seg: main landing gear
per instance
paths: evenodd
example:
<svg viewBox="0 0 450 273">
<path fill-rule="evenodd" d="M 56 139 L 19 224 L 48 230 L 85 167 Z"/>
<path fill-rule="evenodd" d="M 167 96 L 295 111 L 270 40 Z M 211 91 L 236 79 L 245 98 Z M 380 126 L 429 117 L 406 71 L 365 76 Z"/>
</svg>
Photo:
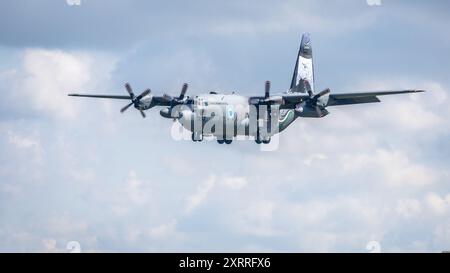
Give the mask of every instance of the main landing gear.
<svg viewBox="0 0 450 273">
<path fill-rule="evenodd" d="M 228 145 L 232 143 L 232 140 L 223 139 L 219 139 L 216 141 L 220 144 L 224 144 L 224 143 Z"/>
<path fill-rule="evenodd" d="M 264 138 L 261 138 L 261 136 L 259 130 L 258 128 L 257 135 L 255 138 L 255 142 L 258 144 L 262 144 L 261 143 L 265 144 L 269 144 L 271 140 L 271 138 L 272 137 L 268 136 Z"/>
<path fill-rule="evenodd" d="M 255 137 L 255 142 L 258 144 L 269 144 L 271 140 L 271 138 L 269 137 L 265 139 L 263 139 L 263 140 L 258 137 L 256 139 Z"/>
</svg>

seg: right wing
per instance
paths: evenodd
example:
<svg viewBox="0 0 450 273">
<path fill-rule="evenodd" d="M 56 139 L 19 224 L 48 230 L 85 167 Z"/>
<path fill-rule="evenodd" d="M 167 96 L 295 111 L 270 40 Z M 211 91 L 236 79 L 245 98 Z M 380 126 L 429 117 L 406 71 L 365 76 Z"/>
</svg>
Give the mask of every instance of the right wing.
<svg viewBox="0 0 450 273">
<path fill-rule="evenodd" d="M 116 95 L 101 95 L 83 94 L 68 94 L 68 96 L 81 97 L 99 98 L 114 99 L 120 99 L 131 100 L 131 98 L 130 96 Z"/>
<path fill-rule="evenodd" d="M 71 93 L 73 94 L 68 94 L 68 96 L 79 97 L 97 98 L 108 99 L 114 99 L 131 100 L 131 96 L 121 95 L 107 95 L 87 94 L 81 94 Z M 172 104 L 163 96 L 152 96 L 151 105 L 154 106 L 169 106 Z"/>
</svg>

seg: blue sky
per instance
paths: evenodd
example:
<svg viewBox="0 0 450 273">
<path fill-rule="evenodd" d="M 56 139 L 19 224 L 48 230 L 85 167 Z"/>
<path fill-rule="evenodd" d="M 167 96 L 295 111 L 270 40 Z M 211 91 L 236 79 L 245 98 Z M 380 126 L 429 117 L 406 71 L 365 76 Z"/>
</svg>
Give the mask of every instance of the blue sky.
<svg viewBox="0 0 450 273">
<path fill-rule="evenodd" d="M 83 251 L 214 251 L 365 252 L 369 241 L 379 241 L 382 251 L 439 252 L 450 248 L 449 120 L 450 22 L 448 1 L 382 1 L 380 6 L 369 6 L 366 1 L 197 1 L 193 3 L 182 1 L 115 1 L 81 0 L 81 6 L 70 6 L 63 0 L 33 1 L 16 0 L 0 2 L 0 148 L 0 251 L 38 251 L 65 252 L 68 241 L 78 241 Z M 288 88 L 301 35 L 305 31 L 311 32 L 314 51 L 316 87 L 338 92 L 380 89 L 421 88 L 429 90 L 426 94 L 382 98 L 382 104 L 333 108 L 330 115 L 320 120 L 300 119 L 280 136 L 279 150 L 263 153 L 254 142 L 238 142 L 225 146 L 212 142 L 196 143 L 172 140 L 171 135 L 172 121 L 161 119 L 157 109 L 149 111 L 146 120 L 133 110 L 120 115 L 121 102 L 67 98 L 66 94 L 73 91 L 124 94 L 123 83 L 129 81 L 137 91 L 150 87 L 153 92 L 177 94 L 185 81 L 190 84 L 189 94 L 197 94 L 213 90 L 236 91 L 246 95 L 263 93 L 264 80 L 272 80 L 272 90 L 282 92 Z"/>
</svg>

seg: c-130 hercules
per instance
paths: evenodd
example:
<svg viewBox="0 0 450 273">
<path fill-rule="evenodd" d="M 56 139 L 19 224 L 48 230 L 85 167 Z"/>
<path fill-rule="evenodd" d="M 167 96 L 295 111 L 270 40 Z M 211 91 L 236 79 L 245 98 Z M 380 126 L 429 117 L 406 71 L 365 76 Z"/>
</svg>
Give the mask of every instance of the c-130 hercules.
<svg viewBox="0 0 450 273">
<path fill-rule="evenodd" d="M 258 144 L 268 144 L 272 136 L 283 131 L 298 118 L 321 118 L 329 114 L 326 108 L 334 106 L 380 102 L 377 96 L 410 93 L 424 92 L 424 90 L 377 91 L 360 93 L 348 93 L 330 94 L 330 89 L 326 89 L 317 93 L 314 92 L 314 74 L 311 42 L 309 33 L 305 33 L 302 37 L 289 90 L 283 93 L 274 95 L 270 94 L 270 81 L 265 81 L 265 96 L 243 96 L 235 94 L 223 94 L 212 92 L 192 97 L 186 96 L 188 85 L 184 84 L 179 97 L 173 97 L 169 95 L 157 96 L 153 95 L 149 88 L 136 97 L 129 84 L 124 84 L 129 96 L 112 95 L 70 94 L 68 96 L 130 100 L 131 102 L 120 110 L 123 114 L 130 106 L 134 106 L 145 119 L 144 111 L 157 106 L 161 106 L 160 115 L 165 118 L 176 120 L 185 128 L 191 132 L 192 141 L 202 141 L 205 136 L 214 136 L 220 144 L 231 144 L 233 139 L 238 136 L 243 136 L 247 139 L 253 137 Z"/>
</svg>

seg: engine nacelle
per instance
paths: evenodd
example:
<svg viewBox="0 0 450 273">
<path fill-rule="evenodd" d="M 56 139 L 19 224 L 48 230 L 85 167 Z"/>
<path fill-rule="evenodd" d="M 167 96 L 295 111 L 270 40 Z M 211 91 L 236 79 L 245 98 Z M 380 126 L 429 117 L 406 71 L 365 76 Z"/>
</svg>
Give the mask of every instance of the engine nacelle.
<svg viewBox="0 0 450 273">
<path fill-rule="evenodd" d="M 316 109 L 307 104 L 303 103 L 300 104 L 296 106 L 295 112 L 296 116 L 306 118 L 320 118 L 325 116 L 329 114 L 329 113 L 326 109 L 322 108 L 320 109 L 321 115 L 319 115 Z"/>
<path fill-rule="evenodd" d="M 173 118 L 172 116 L 172 112 L 170 108 L 165 108 L 160 110 L 160 115 L 165 118 Z"/>
</svg>

